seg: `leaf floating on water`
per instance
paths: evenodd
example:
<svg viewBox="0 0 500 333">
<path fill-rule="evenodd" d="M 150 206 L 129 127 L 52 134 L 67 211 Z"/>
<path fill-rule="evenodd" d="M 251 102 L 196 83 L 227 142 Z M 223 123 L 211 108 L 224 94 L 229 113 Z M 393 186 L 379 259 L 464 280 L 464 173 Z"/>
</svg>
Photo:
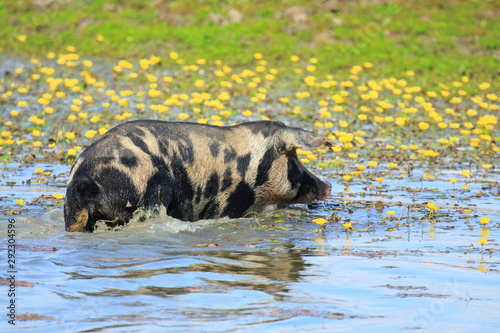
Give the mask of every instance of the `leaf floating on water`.
<svg viewBox="0 0 500 333">
<path fill-rule="evenodd" d="M 382 212 L 384 210 L 385 206 L 383 202 L 381 201 L 377 201 L 375 204 L 375 208 L 380 212 Z"/>
<path fill-rule="evenodd" d="M 27 287 L 33 287 L 33 283 L 31 283 L 24 281 L 17 281 L 16 279 L 15 284 L 16 286 Z M 11 280 L 6 278 L 0 278 L 0 285 L 4 285 L 8 286 L 11 285 Z"/>
<path fill-rule="evenodd" d="M 19 244 L 15 247 L 21 250 L 25 250 L 33 252 L 52 252 L 57 251 L 57 247 L 56 249 L 55 247 L 46 245 L 42 246 L 21 245 L 20 245 Z"/>
<path fill-rule="evenodd" d="M 405 291 L 412 290 L 425 290 L 425 291 L 429 290 L 428 287 L 424 286 L 395 286 L 388 284 L 384 285 L 380 285 L 376 287 L 385 287 L 390 289 L 405 290 Z"/>
<path fill-rule="evenodd" d="M 1 211 L 6 215 L 18 215 L 22 213 L 27 211 L 27 209 L 9 209 Z"/>
<path fill-rule="evenodd" d="M 204 244 L 200 244 L 194 245 L 197 247 L 217 247 L 221 246 L 221 244 L 213 243 L 208 243 Z"/>
<path fill-rule="evenodd" d="M 48 316 L 30 313 L 26 313 L 18 315 L 17 315 L 16 319 L 20 321 L 40 320 L 60 320 L 57 318 L 52 316 Z"/>
</svg>

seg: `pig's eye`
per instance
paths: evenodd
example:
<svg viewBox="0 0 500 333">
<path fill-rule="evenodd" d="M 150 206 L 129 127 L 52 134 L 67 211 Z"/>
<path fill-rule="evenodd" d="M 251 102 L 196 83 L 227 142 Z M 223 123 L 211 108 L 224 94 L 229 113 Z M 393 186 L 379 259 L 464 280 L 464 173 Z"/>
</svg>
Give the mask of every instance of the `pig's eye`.
<svg viewBox="0 0 500 333">
<path fill-rule="evenodd" d="M 302 180 L 303 175 L 302 172 L 299 167 L 297 158 L 295 157 L 293 158 L 289 158 L 288 161 L 288 180 L 290 184 L 291 189 L 296 189 L 300 187 Z"/>
</svg>

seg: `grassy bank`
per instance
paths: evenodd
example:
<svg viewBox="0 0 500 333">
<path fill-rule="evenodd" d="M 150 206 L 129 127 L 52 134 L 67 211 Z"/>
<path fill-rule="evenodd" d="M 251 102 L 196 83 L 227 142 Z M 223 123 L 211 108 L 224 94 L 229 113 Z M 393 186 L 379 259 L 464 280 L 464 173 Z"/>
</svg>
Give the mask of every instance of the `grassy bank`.
<svg viewBox="0 0 500 333">
<path fill-rule="evenodd" d="M 388 1 L 376 0 L 354 1 L 311 1 L 302 6 L 303 1 L 219 1 L 215 0 L 197 1 L 94 1 L 55 1 L 49 0 L 27 1 L 4 1 L 0 5 L 0 52 L 11 56 L 40 57 L 50 52 L 66 52 L 66 46 L 75 46 L 81 56 L 121 59 L 138 59 L 153 55 L 164 57 L 175 51 L 187 64 L 201 58 L 211 62 L 219 59 L 231 66 L 247 66 L 252 62 L 254 52 L 262 53 L 271 66 L 285 68 L 290 65 L 290 55 L 318 59 L 317 72 L 330 74 L 369 62 L 374 64 L 373 75 L 399 76 L 409 70 L 419 73 L 423 85 L 435 85 L 440 81 L 456 80 L 465 75 L 471 78 L 480 77 L 480 81 L 497 81 L 500 64 L 500 19 L 499 1 Z"/>
</svg>

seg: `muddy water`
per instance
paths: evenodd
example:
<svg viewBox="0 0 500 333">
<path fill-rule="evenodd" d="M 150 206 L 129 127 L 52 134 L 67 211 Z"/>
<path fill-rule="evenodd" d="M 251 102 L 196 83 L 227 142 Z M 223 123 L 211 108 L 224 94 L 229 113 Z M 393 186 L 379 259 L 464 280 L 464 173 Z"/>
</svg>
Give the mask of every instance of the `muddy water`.
<svg viewBox="0 0 500 333">
<path fill-rule="evenodd" d="M 305 332 L 353 331 L 388 332 L 394 331 L 491 332 L 500 329 L 500 257 L 498 252 L 500 212 L 498 180 L 485 178 L 471 182 L 468 190 L 439 179 L 425 181 L 417 174 L 404 180 L 386 178 L 384 185 L 369 187 L 362 180 L 354 181 L 347 191 L 346 186 L 330 178 L 334 191 L 327 202 L 309 206 L 298 206 L 253 218 L 186 223 L 163 216 L 131 224 L 119 231 L 101 231 L 94 234 L 66 233 L 63 226 L 62 201 L 49 199 L 53 193 L 63 193 L 68 167 L 41 165 L 29 167 L 7 164 L 1 172 L 0 195 L 3 249 L 7 248 L 7 226 L 9 219 L 14 219 L 16 228 L 16 330 L 30 332 L 135 332 L 139 331 L 156 332 Z M 428 215 L 424 203 L 433 201 L 441 208 L 434 217 Z M 320 217 L 329 219 L 322 233 L 312 220 Z M 6 304 L 8 283 L 2 280 L 2 308 Z M 12 329 L 5 316 L 0 323 L 0 330 L 4 332 Z M 7 250 L 2 258 L 2 277 L 7 276 Z M 481 216 L 490 216 L 490 222 L 483 227 L 478 221 Z M 38 168 L 51 171 L 46 177 L 36 172 Z M 473 211 L 465 214 L 461 207 L 472 207 Z M 488 242 L 481 247 L 478 238 L 486 238 Z M 391 218 L 386 212 L 390 210 L 396 211 Z M 23 199 L 27 203 L 19 206 L 18 199 Z M 348 231 L 343 223 L 352 223 Z M 451 175 L 447 173 L 440 178 L 445 179 Z"/>
</svg>

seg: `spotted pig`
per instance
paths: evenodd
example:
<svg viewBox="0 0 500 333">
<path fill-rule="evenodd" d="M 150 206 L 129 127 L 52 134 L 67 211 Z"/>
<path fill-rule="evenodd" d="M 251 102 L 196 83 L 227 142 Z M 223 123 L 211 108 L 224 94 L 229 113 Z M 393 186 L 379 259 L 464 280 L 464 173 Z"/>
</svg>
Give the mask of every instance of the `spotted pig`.
<svg viewBox="0 0 500 333">
<path fill-rule="evenodd" d="M 96 221 L 103 220 L 113 225 L 122 225 L 129 221 L 136 211 L 152 211 L 163 206 L 169 216 L 186 221 L 224 217 L 240 217 L 251 211 L 257 211 L 265 206 L 293 203 L 305 203 L 324 199 L 330 194 L 331 184 L 320 180 L 306 169 L 297 158 L 296 149 L 302 147 L 316 148 L 331 143 L 312 132 L 287 126 L 279 122 L 267 121 L 250 122 L 228 127 L 221 127 L 191 123 L 140 120 L 124 123 L 112 129 L 86 149 L 76 161 L 70 173 L 64 210 L 65 230 L 93 232 Z"/>
</svg>

